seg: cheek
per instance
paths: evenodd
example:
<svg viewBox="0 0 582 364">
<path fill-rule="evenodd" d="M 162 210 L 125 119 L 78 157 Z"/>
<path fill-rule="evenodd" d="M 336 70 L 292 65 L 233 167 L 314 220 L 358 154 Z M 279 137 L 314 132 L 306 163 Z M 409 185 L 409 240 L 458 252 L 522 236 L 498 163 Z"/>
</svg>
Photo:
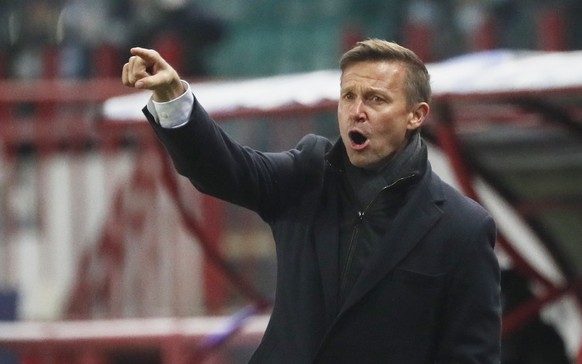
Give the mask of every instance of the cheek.
<svg viewBox="0 0 582 364">
<path fill-rule="evenodd" d="M 339 105 L 337 111 L 337 117 L 340 123 L 345 123 L 349 118 L 349 111 L 347 107 Z"/>
<path fill-rule="evenodd" d="M 350 122 L 349 116 L 345 113 L 341 111 L 338 111 L 337 116 L 337 121 L 340 133 L 347 133 L 346 129 L 348 128 L 351 123 Z"/>
<path fill-rule="evenodd" d="M 404 138 L 407 132 L 407 125 L 404 120 L 389 120 L 382 123 L 378 125 L 376 125 L 375 132 L 379 136 L 378 141 L 383 147 L 388 149 L 392 148 L 396 145 L 399 145 Z"/>
</svg>

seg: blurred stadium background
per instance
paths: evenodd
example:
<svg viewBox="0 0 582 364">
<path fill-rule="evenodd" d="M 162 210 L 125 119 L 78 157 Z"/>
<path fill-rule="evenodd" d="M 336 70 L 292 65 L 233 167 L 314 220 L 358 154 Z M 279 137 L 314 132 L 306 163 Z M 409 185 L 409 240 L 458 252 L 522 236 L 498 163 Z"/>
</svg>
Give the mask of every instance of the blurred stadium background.
<svg viewBox="0 0 582 364">
<path fill-rule="evenodd" d="M 578 0 L 450 0 L 434 1 L 412 0 L 215 0 L 208 2 L 192 0 L 0 0 L 0 364 L 245 363 L 262 335 L 274 289 L 276 271 L 272 240 L 261 220 L 245 211 L 199 194 L 174 172 L 144 120 L 111 117 L 104 112 L 104 103 L 140 94 L 122 87 L 118 75 L 132 45 L 156 48 L 192 83 L 228 82 L 337 69 L 337 58 L 356 41 L 370 36 L 394 40 L 416 51 L 427 62 L 435 65 L 470 54 L 490 54 L 495 50 L 551 52 L 558 55 L 577 55 L 582 46 L 582 3 Z M 503 364 L 547 364 L 578 363 L 582 333 L 580 316 L 582 259 L 582 82 L 552 89 L 439 95 L 425 133 L 436 155 L 457 187 L 495 211 L 500 228 L 499 257 L 503 264 L 503 291 L 505 315 Z M 249 107 L 215 111 L 214 115 L 240 142 L 265 150 L 289 149 L 307 131 L 333 137 L 337 134 L 333 99 L 306 105 L 294 103 L 269 108 Z M 582 80 L 582 62 L 568 70 L 574 80 Z M 138 112 L 143 103 L 127 105 Z"/>
</svg>

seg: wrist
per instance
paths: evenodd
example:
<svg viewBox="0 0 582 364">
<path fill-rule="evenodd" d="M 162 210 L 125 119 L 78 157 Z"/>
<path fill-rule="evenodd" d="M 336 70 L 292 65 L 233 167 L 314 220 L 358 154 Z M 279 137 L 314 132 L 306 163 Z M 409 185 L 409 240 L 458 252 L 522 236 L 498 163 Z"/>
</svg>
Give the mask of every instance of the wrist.
<svg viewBox="0 0 582 364">
<path fill-rule="evenodd" d="M 153 100 L 157 102 L 167 102 L 175 99 L 183 95 L 186 90 L 183 84 L 180 79 L 176 78 L 171 83 L 166 86 L 155 89 L 152 96 Z"/>
</svg>

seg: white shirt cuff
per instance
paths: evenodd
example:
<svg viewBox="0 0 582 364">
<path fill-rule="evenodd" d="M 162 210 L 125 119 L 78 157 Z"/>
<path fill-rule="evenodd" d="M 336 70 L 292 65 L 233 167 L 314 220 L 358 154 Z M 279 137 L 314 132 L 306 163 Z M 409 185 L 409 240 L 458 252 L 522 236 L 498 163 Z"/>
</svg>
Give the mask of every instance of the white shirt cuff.
<svg viewBox="0 0 582 364">
<path fill-rule="evenodd" d="M 194 96 L 190 90 L 190 86 L 186 81 L 182 80 L 182 82 L 186 91 L 180 96 L 172 100 L 165 102 L 157 102 L 152 99 L 151 98 L 147 105 L 148 110 L 159 124 L 164 128 L 176 128 L 182 126 L 188 122 L 194 103 Z"/>
</svg>

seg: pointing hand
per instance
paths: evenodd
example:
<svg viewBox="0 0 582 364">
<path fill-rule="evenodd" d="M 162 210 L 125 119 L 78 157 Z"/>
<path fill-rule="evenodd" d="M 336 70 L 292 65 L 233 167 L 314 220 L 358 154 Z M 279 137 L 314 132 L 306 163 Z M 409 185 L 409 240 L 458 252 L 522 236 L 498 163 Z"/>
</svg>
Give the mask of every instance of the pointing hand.
<svg viewBox="0 0 582 364">
<path fill-rule="evenodd" d="M 141 89 L 148 89 L 153 91 L 153 100 L 160 102 L 169 101 L 178 97 L 185 92 L 184 87 L 177 72 L 161 56 L 158 51 L 136 47 L 131 49 L 131 56 L 128 61 L 123 67 L 122 76 L 122 81 L 125 86 Z"/>
</svg>

